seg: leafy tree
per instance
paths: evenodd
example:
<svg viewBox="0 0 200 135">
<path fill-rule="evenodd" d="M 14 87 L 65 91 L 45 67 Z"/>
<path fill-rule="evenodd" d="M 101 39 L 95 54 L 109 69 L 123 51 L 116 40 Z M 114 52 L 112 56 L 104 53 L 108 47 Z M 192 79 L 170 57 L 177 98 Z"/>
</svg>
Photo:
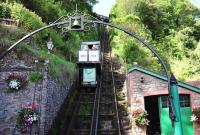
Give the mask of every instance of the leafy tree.
<svg viewBox="0 0 200 135">
<path fill-rule="evenodd" d="M 193 6 L 186 0 L 165 0 L 118 0 L 116 4 L 112 9 L 110 16 L 112 22 L 128 30 L 136 33 L 151 44 L 153 47 L 165 61 L 171 70 L 176 74 L 178 78 L 183 79 L 190 80 L 197 79 L 197 76 L 199 67 L 197 61 L 199 61 L 199 55 L 197 55 L 199 50 L 199 39 L 200 23 L 194 19 L 200 12 L 198 9 Z M 113 49 L 116 55 L 120 57 L 124 61 L 128 64 L 126 65 L 131 66 L 134 61 L 137 61 L 139 64 L 152 70 L 156 70 L 162 73 L 162 70 L 160 66 L 156 61 L 155 57 L 152 57 L 150 53 L 144 48 L 140 47 L 140 44 L 132 40 L 132 41 L 120 32 L 113 29 L 111 33 L 113 38 Z M 191 65 L 186 65 L 187 60 Z M 191 68 L 192 67 L 197 67 L 197 69 Z M 178 62 L 183 63 L 178 65 Z"/>
</svg>

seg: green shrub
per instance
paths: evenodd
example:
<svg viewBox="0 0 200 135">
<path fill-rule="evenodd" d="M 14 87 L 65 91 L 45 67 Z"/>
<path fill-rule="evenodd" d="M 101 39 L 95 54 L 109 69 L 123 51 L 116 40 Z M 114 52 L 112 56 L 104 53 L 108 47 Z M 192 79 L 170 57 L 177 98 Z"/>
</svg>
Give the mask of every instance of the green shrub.
<svg viewBox="0 0 200 135">
<path fill-rule="evenodd" d="M 39 28 L 45 25 L 42 21 L 41 17 L 40 17 L 33 12 L 32 12 L 24 7 L 23 5 L 16 3 L 12 3 L 14 4 L 3 4 L 6 6 L 10 8 L 12 12 L 11 11 L 11 15 L 12 17 L 20 20 L 20 22 L 23 26 L 24 27 L 29 30 L 34 30 Z"/>
<path fill-rule="evenodd" d="M 5 7 L 2 5 L 0 5 L 0 16 L 6 18 L 10 18 L 11 16 L 11 9 L 9 7 Z"/>
<path fill-rule="evenodd" d="M 29 75 L 29 80 L 32 82 L 36 82 L 42 79 L 43 77 L 41 73 L 39 72 L 31 72 Z"/>
<path fill-rule="evenodd" d="M 20 0 L 23 5 L 28 9 L 30 9 L 30 10 L 35 12 L 37 15 L 41 16 L 43 21 L 46 22 L 50 22 L 55 20 L 61 16 L 62 16 L 61 13 L 65 11 L 62 10 L 64 10 L 61 6 L 61 4 L 57 2 L 54 1 L 56 0 Z"/>
</svg>

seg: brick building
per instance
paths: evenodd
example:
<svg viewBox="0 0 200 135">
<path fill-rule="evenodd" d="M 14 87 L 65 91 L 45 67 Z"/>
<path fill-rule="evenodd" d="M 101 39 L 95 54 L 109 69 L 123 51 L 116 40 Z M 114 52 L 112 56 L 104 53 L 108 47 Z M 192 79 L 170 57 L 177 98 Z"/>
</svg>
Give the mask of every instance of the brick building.
<svg viewBox="0 0 200 135">
<path fill-rule="evenodd" d="M 145 109 L 148 113 L 147 117 L 150 122 L 147 127 L 138 127 L 133 122 L 133 135 L 154 135 L 158 134 L 167 135 L 173 135 L 174 132 L 172 126 L 171 121 L 169 117 L 169 110 L 167 82 L 167 78 L 159 74 L 145 69 L 138 66 L 135 66 L 128 70 L 127 84 L 128 92 L 127 90 L 128 99 L 131 113 L 132 115 L 133 111 L 139 108 Z M 183 129 L 184 135 L 200 135 L 200 128 L 198 124 L 190 121 L 191 116 L 192 114 L 192 110 L 197 107 L 200 107 L 200 95 L 191 91 L 200 91 L 200 81 L 191 82 L 185 83 L 178 81 L 178 87 L 180 96 L 181 116 L 183 125 Z"/>
</svg>

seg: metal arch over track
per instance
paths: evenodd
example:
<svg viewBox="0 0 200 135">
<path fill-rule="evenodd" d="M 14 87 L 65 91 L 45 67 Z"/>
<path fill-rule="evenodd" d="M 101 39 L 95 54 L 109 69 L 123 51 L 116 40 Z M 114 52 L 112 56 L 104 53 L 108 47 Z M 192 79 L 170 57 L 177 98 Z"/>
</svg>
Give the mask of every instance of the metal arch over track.
<svg viewBox="0 0 200 135">
<path fill-rule="evenodd" d="M 17 47 L 19 43 L 20 43 L 31 36 L 44 30 L 48 28 L 54 27 L 57 26 L 57 28 L 62 29 L 62 31 L 63 33 L 71 31 L 88 31 L 90 30 L 90 26 L 88 25 L 92 24 L 92 27 L 95 27 L 95 24 L 101 24 L 109 26 L 117 29 L 122 31 L 137 40 L 150 50 L 158 59 L 164 70 L 168 80 L 168 85 L 170 81 L 170 75 L 169 73 L 166 65 L 157 52 L 147 43 L 144 40 L 134 33 L 113 24 L 107 23 L 100 20 L 96 18 L 86 14 L 87 15 L 84 15 L 80 13 L 80 16 L 77 11 L 76 9 L 75 13 L 72 14 L 72 16 L 63 16 L 56 20 L 55 22 L 51 23 L 48 25 L 38 29 L 30 33 L 23 37 L 8 48 L 4 53 L 0 55 L 0 60 L 2 59 L 13 50 Z M 73 27 L 73 20 L 75 23 L 80 20 L 80 24 L 75 24 L 77 26 Z M 95 20 L 90 20 L 85 17 L 90 17 L 94 19 Z M 169 89 L 170 87 L 171 86 L 169 84 L 168 88 Z"/>
<path fill-rule="evenodd" d="M 51 23 L 48 25 L 38 29 L 30 33 L 23 37 L 8 48 L 4 53 L 0 55 L 0 60 L 2 59 L 13 50 L 17 47 L 17 45 L 26 39 L 35 34 L 48 28 L 54 27 L 57 26 L 57 28 L 62 29 L 62 31 L 63 33 L 71 31 L 89 31 L 90 29 L 89 23 L 90 25 L 91 23 L 94 28 L 95 26 L 95 24 L 101 24 L 109 26 L 117 29 L 120 30 L 129 35 L 140 42 L 141 43 L 147 48 L 156 56 L 163 68 L 167 77 L 168 83 L 168 89 L 170 93 L 170 74 L 168 70 L 166 65 L 157 52 L 147 43 L 144 40 L 134 33 L 113 24 L 107 23 L 100 20 L 96 18 L 86 14 L 87 15 L 80 14 L 80 16 L 77 10 L 70 16 L 63 16 L 56 20 L 55 22 Z M 77 26 L 73 27 L 73 20 L 75 23 L 80 20 L 80 24 L 75 24 Z M 90 17 L 94 19 L 95 20 L 90 20 L 85 17 Z"/>
<path fill-rule="evenodd" d="M 174 122 L 175 124 L 175 129 L 176 135 L 182 135 L 181 119 L 180 114 L 179 98 L 178 91 L 177 86 L 176 88 L 177 83 L 175 78 L 172 74 L 172 78 L 168 70 L 166 65 L 162 59 L 159 55 L 152 47 L 136 34 L 113 24 L 107 23 L 96 18 L 90 15 L 84 14 L 80 12 L 76 9 L 74 13 L 64 16 L 61 17 L 54 22 L 48 25 L 38 29 L 28 34 L 20 39 L 7 49 L 4 53 L 0 55 L 0 60 L 1 60 L 8 54 L 13 50 L 23 41 L 33 35 L 39 32 L 48 28 L 55 27 L 55 26 L 59 29 L 61 29 L 63 33 L 71 31 L 89 31 L 91 26 L 95 28 L 96 24 L 101 24 L 109 26 L 117 29 L 121 31 L 122 31 L 135 39 L 141 43 L 153 53 L 157 58 L 164 70 L 167 77 L 168 83 L 168 89 L 170 97 L 170 101 L 172 105 L 172 114 L 175 118 Z M 195 92 L 200 94 L 200 92 L 194 91 Z M 87 18 L 92 18 L 92 20 L 91 20 Z"/>
</svg>

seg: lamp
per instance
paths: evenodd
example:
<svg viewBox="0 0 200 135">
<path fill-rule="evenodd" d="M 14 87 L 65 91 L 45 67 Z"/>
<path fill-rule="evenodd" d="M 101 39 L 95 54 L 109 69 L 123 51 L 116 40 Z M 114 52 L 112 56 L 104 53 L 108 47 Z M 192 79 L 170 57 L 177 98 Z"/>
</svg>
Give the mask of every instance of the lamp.
<svg viewBox="0 0 200 135">
<path fill-rule="evenodd" d="M 143 75 L 140 79 L 140 82 L 143 83 L 144 83 L 144 79 Z"/>
</svg>

